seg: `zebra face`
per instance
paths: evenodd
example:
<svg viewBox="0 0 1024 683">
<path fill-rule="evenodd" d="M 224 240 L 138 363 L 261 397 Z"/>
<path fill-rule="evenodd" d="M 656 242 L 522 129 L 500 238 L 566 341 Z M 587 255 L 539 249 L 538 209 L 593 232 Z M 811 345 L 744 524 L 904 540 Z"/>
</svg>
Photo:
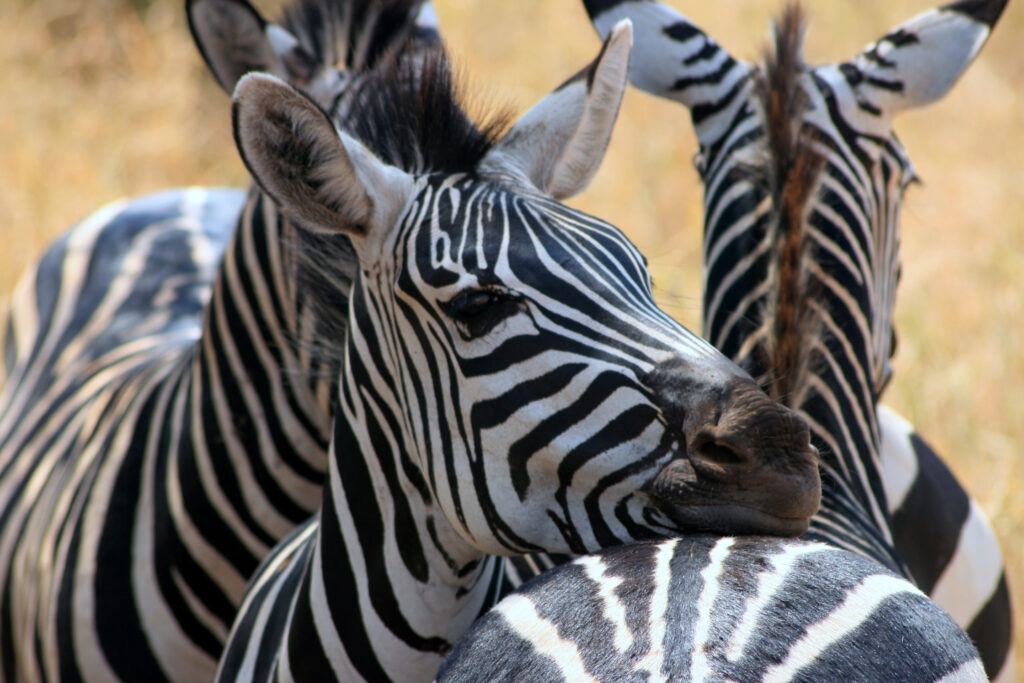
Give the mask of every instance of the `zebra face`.
<svg viewBox="0 0 1024 683">
<path fill-rule="evenodd" d="M 504 554 L 536 550 L 582 552 L 621 542 L 690 529 L 794 535 L 804 531 L 821 497 L 816 458 L 805 422 L 766 397 L 743 371 L 655 307 L 643 258 L 618 229 L 556 202 L 584 187 L 604 152 L 625 83 L 630 31 L 627 23 L 613 32 L 595 63 L 531 110 L 501 138 L 480 148 L 476 130 L 460 143 L 454 114 L 443 128 L 448 133 L 438 149 L 425 142 L 400 169 L 376 156 L 401 160 L 408 147 L 395 138 L 417 126 L 401 125 L 376 143 L 374 128 L 349 123 L 374 150 L 335 126 L 306 96 L 270 76 L 247 76 L 235 95 L 235 132 L 243 158 L 259 185 L 304 229 L 349 236 L 362 269 L 351 298 L 334 449 L 337 462 L 362 452 L 377 490 L 401 491 L 425 512 L 415 521 L 443 546 L 458 539 L 473 552 Z M 411 101 L 436 117 L 444 106 L 424 100 L 424 86 L 438 90 L 437 62 L 427 58 L 427 71 L 384 79 L 372 90 L 391 120 L 410 114 L 401 97 L 386 90 L 412 88 Z M 463 170 L 416 171 L 432 154 L 449 161 L 457 144 L 480 151 Z"/>
<path fill-rule="evenodd" d="M 643 257 L 617 228 L 532 192 L 524 192 L 499 179 L 462 176 L 428 177 L 406 210 L 403 227 L 387 261 L 396 265 L 372 275 L 375 283 L 362 302 L 377 301 L 386 321 L 368 335 L 385 343 L 375 356 L 381 373 L 408 379 L 398 401 L 405 414 L 422 415 L 443 429 L 411 429 L 407 436 L 439 507 L 467 541 L 493 554 L 543 549 L 579 552 L 648 536 L 698 528 L 800 534 L 818 505 L 817 467 L 805 423 L 793 413 L 769 401 L 743 372 L 655 306 Z"/>
<path fill-rule="evenodd" d="M 890 374 L 889 359 L 893 349 L 892 318 L 898 274 L 898 218 L 904 190 L 915 177 L 908 156 L 893 131 L 893 118 L 904 110 L 929 104 L 945 95 L 980 50 L 1006 5 L 1006 0 L 970 0 L 928 11 L 897 27 L 848 61 L 817 67 L 801 65 L 800 85 L 808 100 L 805 111 L 791 122 L 812 134 L 824 159 L 821 189 L 806 218 L 848 270 L 850 283 L 864 283 L 856 304 L 863 322 L 876 392 L 880 392 Z M 705 329 L 714 345 L 736 359 L 753 331 L 747 323 L 763 302 L 757 300 L 758 284 L 766 278 L 764 228 L 771 209 L 764 174 L 767 120 L 757 84 L 764 80 L 763 67 L 736 59 L 675 9 L 654 0 L 583 0 L 598 32 L 604 36 L 616 22 L 628 18 L 634 22 L 637 37 L 629 74 L 632 84 L 653 94 L 678 101 L 688 108 L 701 146 L 696 163 L 706 185 L 705 200 L 706 238 Z"/>
</svg>

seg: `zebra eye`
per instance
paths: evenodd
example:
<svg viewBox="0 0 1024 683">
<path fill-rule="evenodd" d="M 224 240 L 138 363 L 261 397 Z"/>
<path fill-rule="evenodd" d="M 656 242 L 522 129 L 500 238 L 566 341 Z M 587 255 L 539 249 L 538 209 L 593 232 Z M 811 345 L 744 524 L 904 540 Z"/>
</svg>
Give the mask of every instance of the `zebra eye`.
<svg viewBox="0 0 1024 683">
<path fill-rule="evenodd" d="M 481 289 L 470 289 L 462 292 L 446 303 L 442 304 L 442 310 L 453 320 L 463 339 L 470 340 L 483 336 L 492 330 L 499 323 L 514 313 L 517 308 L 518 298 L 506 292 Z"/>
</svg>

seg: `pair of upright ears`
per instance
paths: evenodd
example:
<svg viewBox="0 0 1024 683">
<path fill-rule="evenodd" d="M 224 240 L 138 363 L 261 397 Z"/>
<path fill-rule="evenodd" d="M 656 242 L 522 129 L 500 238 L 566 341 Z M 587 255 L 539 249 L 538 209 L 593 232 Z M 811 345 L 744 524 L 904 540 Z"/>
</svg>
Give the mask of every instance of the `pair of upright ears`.
<svg viewBox="0 0 1024 683">
<path fill-rule="evenodd" d="M 234 91 L 233 119 L 236 140 L 243 159 L 255 181 L 292 218 L 306 228 L 322 232 L 348 234 L 361 254 L 386 236 L 415 190 L 416 173 L 385 163 L 357 139 L 337 126 L 311 96 L 273 74 L 243 75 Z M 633 33 L 629 20 L 614 25 L 594 62 L 527 111 L 485 154 L 472 171 L 498 176 L 561 200 L 584 190 L 604 157 L 625 89 Z M 211 68 L 224 68 L 227 58 L 204 51 Z M 263 48 L 273 49 L 273 33 L 264 26 L 262 34 L 270 36 Z M 219 4 L 212 0 L 198 0 L 194 3 Z"/>
<path fill-rule="evenodd" d="M 1006 5 L 1008 0 L 963 0 L 926 12 L 897 27 L 847 61 L 811 69 L 824 78 L 843 81 L 854 105 L 888 125 L 892 117 L 905 110 L 926 105 L 944 96 L 977 55 Z M 631 83 L 644 91 L 683 103 L 696 116 L 702 105 L 723 99 L 739 78 L 754 68 L 731 56 L 707 34 L 674 9 L 654 0 L 583 0 L 598 33 L 606 36 L 616 22 L 629 18 L 634 24 L 636 43 L 629 70 Z M 731 78 L 725 73 L 738 64 L 747 68 L 731 69 Z"/>
</svg>

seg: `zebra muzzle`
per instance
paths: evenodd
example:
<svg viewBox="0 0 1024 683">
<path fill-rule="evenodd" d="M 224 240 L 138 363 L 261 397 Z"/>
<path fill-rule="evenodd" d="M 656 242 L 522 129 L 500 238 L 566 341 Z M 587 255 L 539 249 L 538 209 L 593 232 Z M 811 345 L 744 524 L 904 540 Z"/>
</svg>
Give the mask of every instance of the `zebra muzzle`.
<svg viewBox="0 0 1024 683">
<path fill-rule="evenodd" d="M 820 480 L 817 451 L 811 444 L 808 423 L 795 412 L 772 400 L 751 381 L 736 377 L 719 395 L 685 412 L 679 432 L 686 450 L 666 464 L 645 488 L 655 507 L 682 531 L 711 531 L 716 533 L 797 536 L 805 531 L 820 502 Z"/>
</svg>

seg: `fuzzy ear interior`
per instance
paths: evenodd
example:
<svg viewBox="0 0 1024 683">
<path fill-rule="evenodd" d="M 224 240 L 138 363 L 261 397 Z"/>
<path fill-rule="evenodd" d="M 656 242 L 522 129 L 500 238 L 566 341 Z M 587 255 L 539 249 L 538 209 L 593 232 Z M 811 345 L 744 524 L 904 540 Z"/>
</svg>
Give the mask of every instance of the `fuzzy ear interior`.
<svg viewBox="0 0 1024 683">
<path fill-rule="evenodd" d="M 413 184 L 412 176 L 382 162 L 356 140 L 336 130 L 326 114 L 309 98 L 274 76 L 251 74 L 242 78 L 235 91 L 233 109 L 234 134 L 243 160 L 256 182 L 289 216 L 304 228 L 325 233 L 343 233 L 355 238 L 356 249 L 369 236 L 385 232 L 406 202 Z"/>
<path fill-rule="evenodd" d="M 606 152 L 625 89 L 632 38 L 631 24 L 624 20 L 612 30 L 594 62 L 542 100 L 526 113 L 495 146 L 482 163 L 483 167 L 500 172 L 510 170 L 528 179 L 534 186 L 558 199 L 564 199 L 580 192 L 589 184 Z"/>
<path fill-rule="evenodd" d="M 1006 4 L 1006 0 L 963 0 L 943 7 L 925 12 L 898 27 L 868 47 L 852 60 L 838 66 L 851 86 L 857 87 L 861 108 L 876 115 L 890 117 L 904 110 L 929 104 L 945 96 L 981 50 Z"/>
<path fill-rule="evenodd" d="M 224 91 L 230 94 L 243 75 L 256 71 L 271 73 L 295 83 L 306 83 L 313 80 L 320 70 L 317 60 L 300 45 L 295 37 L 281 27 L 267 22 L 247 0 L 187 0 L 186 8 L 191 33 L 208 67 Z"/>
</svg>

